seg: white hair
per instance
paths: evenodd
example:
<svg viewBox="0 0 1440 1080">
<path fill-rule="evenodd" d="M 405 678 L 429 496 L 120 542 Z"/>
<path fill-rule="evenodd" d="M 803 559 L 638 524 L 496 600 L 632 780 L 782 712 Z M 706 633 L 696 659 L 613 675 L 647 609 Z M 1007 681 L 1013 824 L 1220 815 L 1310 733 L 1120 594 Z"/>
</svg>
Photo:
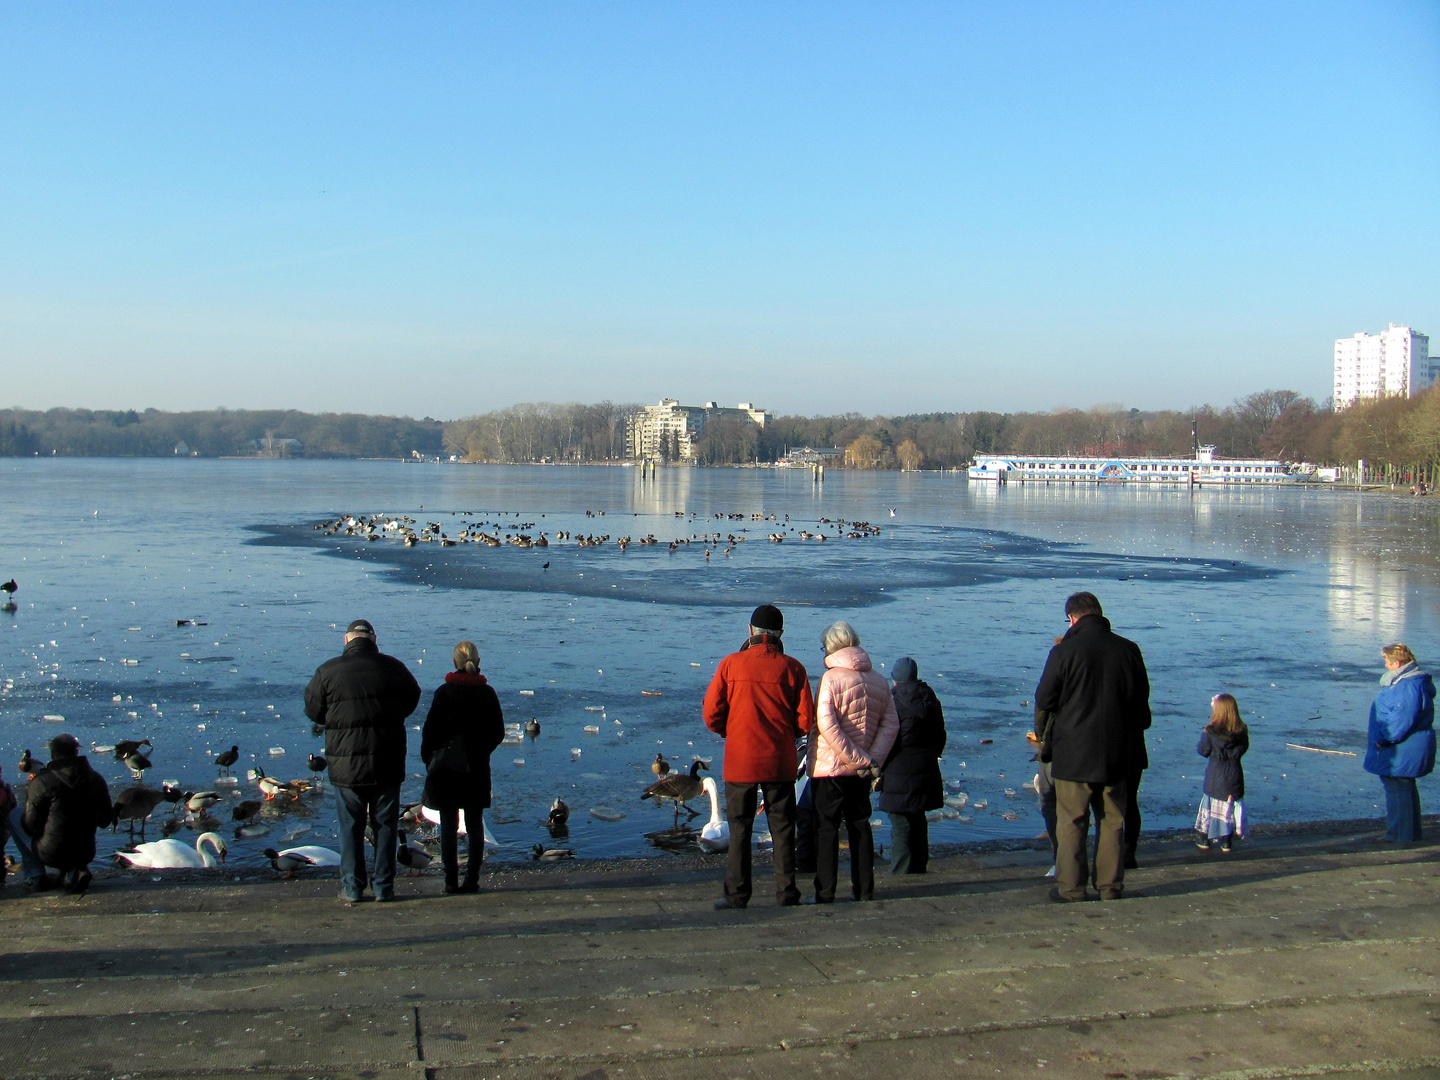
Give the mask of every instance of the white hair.
<svg viewBox="0 0 1440 1080">
<path fill-rule="evenodd" d="M 860 638 L 851 625 L 844 621 L 837 621 L 827 628 L 822 637 L 822 645 L 826 654 L 829 655 L 841 649 L 860 645 Z"/>
</svg>

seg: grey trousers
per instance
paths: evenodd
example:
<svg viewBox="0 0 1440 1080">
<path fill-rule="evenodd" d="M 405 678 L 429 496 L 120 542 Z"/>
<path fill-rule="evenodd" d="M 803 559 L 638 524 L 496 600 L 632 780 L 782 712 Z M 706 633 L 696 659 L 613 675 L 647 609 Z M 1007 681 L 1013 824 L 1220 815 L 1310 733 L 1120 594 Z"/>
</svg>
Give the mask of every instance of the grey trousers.
<svg viewBox="0 0 1440 1080">
<path fill-rule="evenodd" d="M 1123 892 L 1124 860 L 1124 821 L 1128 799 L 1127 783 L 1123 780 L 1111 784 L 1078 782 L 1055 779 L 1057 826 L 1057 884 L 1061 896 L 1069 901 L 1086 899 L 1086 880 L 1088 876 L 1087 837 L 1091 812 L 1094 812 L 1099 831 L 1095 857 L 1095 884 L 1103 900 L 1119 900 Z"/>
</svg>

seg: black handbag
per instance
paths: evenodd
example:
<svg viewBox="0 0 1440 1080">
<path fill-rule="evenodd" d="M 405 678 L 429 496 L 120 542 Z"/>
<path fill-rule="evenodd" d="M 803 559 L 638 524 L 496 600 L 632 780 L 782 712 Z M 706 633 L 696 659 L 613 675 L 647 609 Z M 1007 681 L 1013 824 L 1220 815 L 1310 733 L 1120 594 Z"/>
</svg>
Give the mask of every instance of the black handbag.
<svg viewBox="0 0 1440 1080">
<path fill-rule="evenodd" d="M 433 754 L 427 768 L 427 774 L 444 773 L 469 773 L 470 769 L 464 737 L 457 734 L 446 747 Z"/>
</svg>

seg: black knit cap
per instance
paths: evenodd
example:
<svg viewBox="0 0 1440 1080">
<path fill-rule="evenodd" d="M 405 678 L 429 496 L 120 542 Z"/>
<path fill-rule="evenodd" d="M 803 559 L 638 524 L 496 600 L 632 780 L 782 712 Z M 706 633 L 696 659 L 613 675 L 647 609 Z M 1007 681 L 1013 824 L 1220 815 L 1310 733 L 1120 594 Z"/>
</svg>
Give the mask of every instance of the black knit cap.
<svg viewBox="0 0 1440 1080">
<path fill-rule="evenodd" d="M 763 604 L 755 609 L 751 616 L 749 625 L 759 631 L 767 631 L 778 634 L 783 632 L 783 615 L 778 608 L 770 604 Z"/>
<path fill-rule="evenodd" d="M 346 634 L 363 633 L 373 637 L 376 635 L 373 627 L 369 621 L 364 619 L 356 619 L 350 623 L 346 630 Z"/>
</svg>

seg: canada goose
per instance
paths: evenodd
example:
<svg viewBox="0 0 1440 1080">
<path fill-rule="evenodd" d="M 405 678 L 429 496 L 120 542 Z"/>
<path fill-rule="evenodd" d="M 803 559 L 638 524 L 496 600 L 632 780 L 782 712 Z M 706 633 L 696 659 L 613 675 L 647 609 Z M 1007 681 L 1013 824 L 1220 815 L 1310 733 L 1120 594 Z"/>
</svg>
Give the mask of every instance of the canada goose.
<svg viewBox="0 0 1440 1080">
<path fill-rule="evenodd" d="M 264 849 L 260 854 L 269 859 L 273 868 L 281 872 L 285 878 L 294 877 L 295 871 L 305 866 L 339 866 L 341 861 L 339 853 L 327 848 L 319 846 L 308 845 L 279 851 L 272 848 Z"/>
<path fill-rule="evenodd" d="M 710 768 L 703 760 L 695 759 L 688 774 L 669 775 L 648 786 L 641 796 L 642 801 L 653 798 L 658 802 L 665 799 L 672 800 L 675 808 L 675 822 L 678 826 L 678 816 L 680 807 L 703 793 L 703 786 L 698 774 L 700 770 Z M 687 804 L 686 808 L 691 817 L 698 816 L 698 812 L 690 809 Z"/>
<path fill-rule="evenodd" d="M 660 777 L 664 777 L 670 773 L 672 767 L 665 760 L 662 753 L 657 752 L 656 758 L 651 767 L 651 771 L 656 775 Z"/>
<path fill-rule="evenodd" d="M 702 782 L 702 787 L 710 799 L 711 811 L 710 821 L 702 828 L 698 841 L 703 850 L 714 853 L 727 850 L 730 842 L 730 831 L 728 822 L 721 812 L 717 784 L 712 778 L 706 777 Z"/>
<path fill-rule="evenodd" d="M 420 873 L 433 861 L 433 857 L 420 846 L 410 844 L 405 831 L 398 831 L 398 837 L 399 845 L 396 856 L 396 861 L 407 868 L 407 876 Z"/>
<path fill-rule="evenodd" d="M 145 822 L 160 804 L 167 801 L 165 791 L 137 786 L 122 791 L 116 798 L 113 805 L 113 826 L 117 828 L 120 820 L 126 820 L 132 833 L 136 821 L 141 822 L 141 835 L 143 840 Z"/>
<path fill-rule="evenodd" d="M 205 832 L 198 837 L 193 848 L 171 838 L 137 845 L 135 852 L 117 852 L 116 856 L 134 867 L 151 868 L 219 868 L 229 851 L 222 837 L 212 832 Z M 215 855 L 204 849 L 207 844 L 213 847 Z"/>
<path fill-rule="evenodd" d="M 215 757 L 214 763 L 228 775 L 232 766 L 238 761 L 239 753 L 238 746 L 233 746 L 227 751 L 225 751 Z"/>
<path fill-rule="evenodd" d="M 0 583 L 0 591 L 4 591 L 7 595 L 7 599 L 12 596 L 19 589 L 16 582 L 13 578 L 3 583 Z"/>
</svg>

